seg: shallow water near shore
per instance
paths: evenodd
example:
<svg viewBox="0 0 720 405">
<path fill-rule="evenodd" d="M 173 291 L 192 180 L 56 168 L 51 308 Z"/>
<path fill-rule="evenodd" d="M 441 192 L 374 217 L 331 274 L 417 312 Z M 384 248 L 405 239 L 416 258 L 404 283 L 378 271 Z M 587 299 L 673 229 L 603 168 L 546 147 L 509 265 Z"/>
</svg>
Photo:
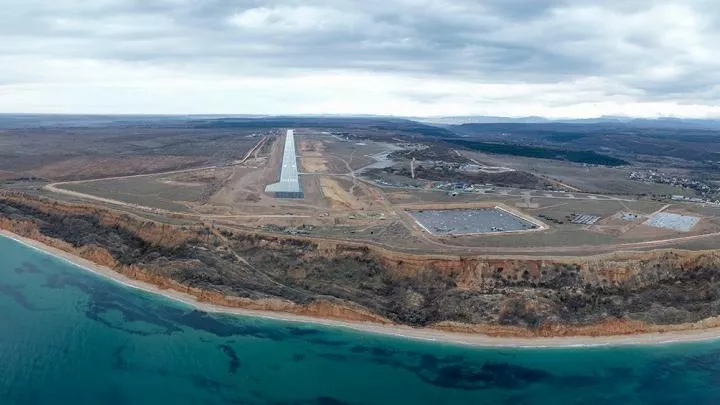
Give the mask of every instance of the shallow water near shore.
<svg viewBox="0 0 720 405">
<path fill-rule="evenodd" d="M 417 341 L 363 333 L 345 329 L 249 317 L 206 313 L 163 297 L 123 286 L 0 236 L 0 404 L 142 404 L 159 403 L 190 404 L 426 404 L 504 403 L 508 404 L 671 403 L 717 403 L 720 399 L 720 341 L 664 345 L 541 349 L 479 348 Z"/>
</svg>

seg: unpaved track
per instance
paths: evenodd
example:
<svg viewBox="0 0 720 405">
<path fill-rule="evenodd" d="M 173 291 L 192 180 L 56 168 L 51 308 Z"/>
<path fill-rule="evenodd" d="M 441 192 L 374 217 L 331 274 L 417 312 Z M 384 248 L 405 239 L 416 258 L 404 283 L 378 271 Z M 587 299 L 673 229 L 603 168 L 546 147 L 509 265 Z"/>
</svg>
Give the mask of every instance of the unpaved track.
<svg viewBox="0 0 720 405">
<path fill-rule="evenodd" d="M 450 254 L 494 254 L 507 256 L 527 254 L 546 253 L 550 255 L 555 254 L 575 253 L 580 255 L 625 250 L 667 247 L 668 245 L 706 239 L 720 237 L 720 232 L 658 240 L 617 244 L 543 247 L 523 248 L 499 247 L 465 247 L 444 243 L 417 229 L 409 218 L 394 207 L 384 198 L 386 207 L 393 211 L 405 226 L 416 236 L 425 242 L 437 247 Z M 106 203 L 153 213 L 178 216 L 203 220 L 225 219 L 262 218 L 311 218 L 307 215 L 280 214 L 274 215 L 213 215 L 186 213 L 159 209 L 123 202 L 57 188 L 49 184 L 45 189 L 59 193 Z M 390 250 L 400 250 L 418 252 L 428 252 L 428 247 L 411 248 L 364 240 L 359 240 L 359 242 L 375 245 Z M 338 238 L 316 238 L 341 242 L 346 240 Z"/>
<path fill-rule="evenodd" d="M 187 218 L 208 219 L 232 219 L 255 218 L 309 218 L 312 216 L 306 215 L 280 214 L 270 214 L 262 215 L 258 214 L 248 215 L 225 215 L 199 214 L 174 211 L 125 202 L 61 188 L 59 186 L 70 184 L 77 184 L 109 180 L 116 180 L 155 176 L 161 176 L 174 174 L 208 170 L 218 168 L 218 166 L 207 166 L 200 168 L 177 170 L 144 174 L 100 178 L 96 179 L 51 183 L 43 187 L 46 190 L 55 193 L 82 199 L 95 201 L 156 214 L 179 216 Z M 231 166 L 225 167 L 231 167 L 243 164 L 248 159 L 270 138 L 266 136 L 259 140 L 257 144 L 247 153 L 242 160 Z"/>
<path fill-rule="evenodd" d="M 355 185 L 359 182 L 370 186 L 377 191 L 382 200 L 382 204 L 388 213 L 393 213 L 411 233 L 429 245 L 449 254 L 494 254 L 505 257 L 539 253 L 558 254 L 576 253 L 580 255 L 609 252 L 623 250 L 659 248 L 674 244 L 706 239 L 720 237 L 720 232 L 657 240 L 617 244 L 597 245 L 513 248 L 509 247 L 468 247 L 449 244 L 437 239 L 416 227 L 414 221 L 397 207 L 390 203 L 382 189 L 371 182 L 356 176 L 350 167 L 350 163 L 337 156 L 331 156 L 344 162 L 349 171 L 343 176 L 351 176 Z M 219 168 L 216 166 L 134 175 L 109 177 L 79 181 L 61 182 L 49 184 L 44 187 L 47 191 L 79 198 L 146 212 L 201 220 L 224 220 L 258 218 L 311 218 L 311 215 L 278 214 L 226 215 L 199 214 L 174 211 L 134 204 L 60 188 L 58 186 L 106 180 L 111 180 L 166 175 L 199 171 Z M 428 246 L 415 248 L 399 246 L 372 241 L 358 240 L 359 242 L 377 246 L 390 250 L 396 250 L 428 253 Z M 241 164 L 253 155 L 270 138 L 264 137 L 236 164 Z M 335 238 L 314 238 L 341 242 L 345 239 Z M 667 205 L 656 212 L 661 212 L 669 207 Z"/>
<path fill-rule="evenodd" d="M 91 200 L 132 209 L 135 209 L 156 214 L 161 214 L 185 217 L 187 218 L 210 219 L 226 219 L 259 218 L 309 218 L 312 216 L 306 215 L 281 214 L 224 215 L 204 214 L 199 214 L 168 210 L 135 204 L 96 196 L 55 187 L 55 185 L 67 183 L 56 183 L 47 185 L 43 188 L 49 191 L 78 198 Z"/>
<path fill-rule="evenodd" d="M 243 164 L 252 156 L 257 157 L 257 151 L 266 143 L 269 138 L 268 136 L 264 136 L 251 150 L 247 152 L 245 156 L 241 160 L 236 163 L 239 164 Z"/>
<path fill-rule="evenodd" d="M 55 185 L 67 183 L 56 183 L 47 185 L 43 188 L 49 191 L 78 198 L 91 200 L 119 206 L 127 208 L 135 209 L 156 214 L 163 214 L 176 216 L 180 216 L 188 218 L 209 219 L 231 219 L 235 218 L 239 219 L 246 218 L 309 218 L 312 216 L 306 215 L 282 214 L 277 214 L 227 215 L 199 214 L 174 211 L 134 204 L 87 194 L 55 187 Z"/>
</svg>

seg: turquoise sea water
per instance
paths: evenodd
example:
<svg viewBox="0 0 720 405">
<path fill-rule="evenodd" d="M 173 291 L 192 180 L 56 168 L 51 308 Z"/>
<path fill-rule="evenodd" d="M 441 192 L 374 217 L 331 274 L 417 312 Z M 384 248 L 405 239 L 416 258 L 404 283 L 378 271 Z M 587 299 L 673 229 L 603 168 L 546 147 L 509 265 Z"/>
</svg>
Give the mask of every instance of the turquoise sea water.
<svg viewBox="0 0 720 405">
<path fill-rule="evenodd" d="M 720 342 L 637 347 L 542 349 L 486 349 L 428 343 L 367 334 L 347 330 L 250 318 L 207 314 L 158 296 L 121 286 L 0 236 L 0 404 L 440 404 L 675 404 L 720 404 Z"/>
</svg>

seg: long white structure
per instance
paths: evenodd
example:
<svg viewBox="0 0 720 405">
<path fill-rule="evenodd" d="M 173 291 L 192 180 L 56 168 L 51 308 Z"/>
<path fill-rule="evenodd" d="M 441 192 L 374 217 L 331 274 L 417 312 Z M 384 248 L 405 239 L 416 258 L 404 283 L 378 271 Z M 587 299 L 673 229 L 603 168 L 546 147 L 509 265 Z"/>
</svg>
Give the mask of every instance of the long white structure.
<svg viewBox="0 0 720 405">
<path fill-rule="evenodd" d="M 286 134 L 283 157 L 279 182 L 267 185 L 265 189 L 266 193 L 274 193 L 276 198 L 303 198 L 304 196 L 300 185 L 298 171 L 294 135 L 294 130 L 288 130 Z"/>
</svg>

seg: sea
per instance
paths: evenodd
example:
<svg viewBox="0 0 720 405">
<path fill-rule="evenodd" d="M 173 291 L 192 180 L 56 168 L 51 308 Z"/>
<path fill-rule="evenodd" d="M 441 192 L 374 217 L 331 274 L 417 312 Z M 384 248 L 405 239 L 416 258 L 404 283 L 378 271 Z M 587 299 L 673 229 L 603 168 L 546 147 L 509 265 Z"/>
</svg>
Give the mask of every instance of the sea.
<svg viewBox="0 0 720 405">
<path fill-rule="evenodd" d="M 543 348 L 485 348 L 429 342 L 365 333 L 343 328 L 239 316 L 207 313 L 154 294 L 133 289 L 96 275 L 54 257 L 0 236 L 0 404 L 174 404 L 312 404 L 327 405 L 356 404 L 720 404 L 720 341 L 642 346 Z"/>
</svg>

